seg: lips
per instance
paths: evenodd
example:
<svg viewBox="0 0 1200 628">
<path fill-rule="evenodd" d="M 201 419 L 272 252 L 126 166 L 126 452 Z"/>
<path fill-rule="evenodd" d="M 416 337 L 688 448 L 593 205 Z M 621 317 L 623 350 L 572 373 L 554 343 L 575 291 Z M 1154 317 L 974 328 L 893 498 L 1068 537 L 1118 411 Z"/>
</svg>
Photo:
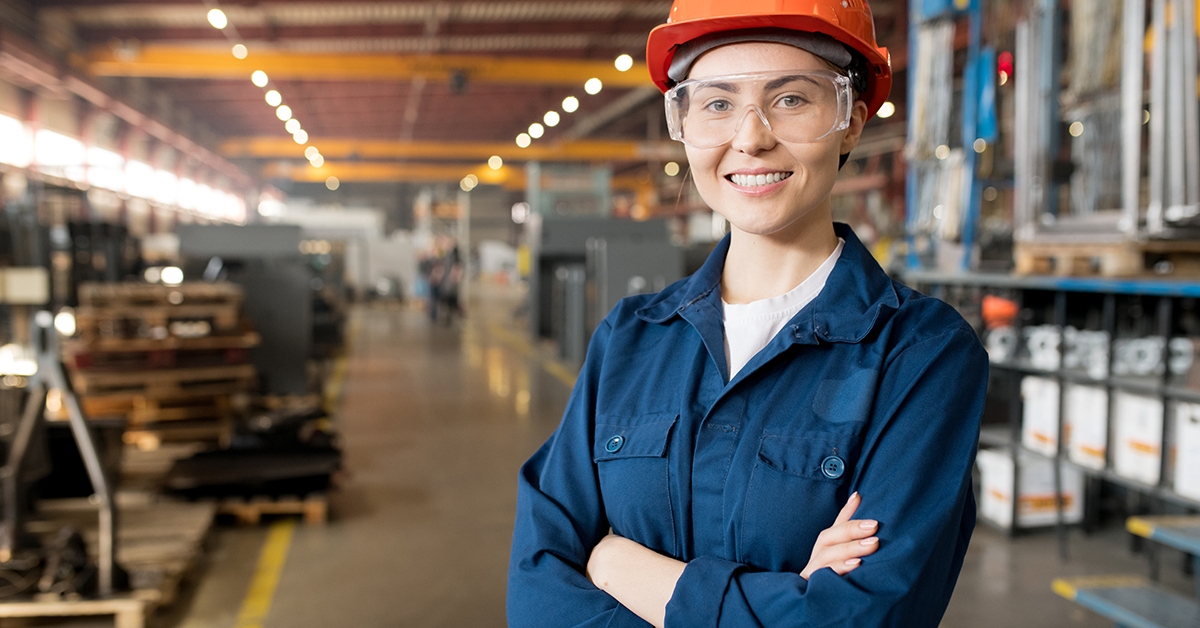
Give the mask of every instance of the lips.
<svg viewBox="0 0 1200 628">
<path fill-rule="evenodd" d="M 741 174 L 735 173 L 726 176 L 726 179 L 738 186 L 749 188 L 760 187 L 775 184 L 791 176 L 792 172 L 769 172 L 771 173 L 749 174 Z"/>
</svg>

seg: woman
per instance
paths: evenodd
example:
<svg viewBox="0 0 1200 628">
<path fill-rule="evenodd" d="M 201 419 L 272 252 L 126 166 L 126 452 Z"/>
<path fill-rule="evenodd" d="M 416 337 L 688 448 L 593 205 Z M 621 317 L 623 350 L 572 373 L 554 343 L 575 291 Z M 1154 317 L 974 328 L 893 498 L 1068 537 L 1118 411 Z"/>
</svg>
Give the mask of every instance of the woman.
<svg viewBox="0 0 1200 628">
<path fill-rule="evenodd" d="M 886 50 L 875 47 L 873 23 L 865 0 L 676 0 L 668 22 L 651 32 L 646 55 L 652 76 L 663 91 L 672 138 L 683 141 L 700 194 L 731 226 L 700 271 L 657 294 L 623 299 L 598 328 L 560 427 L 521 470 L 508 593 L 509 624 L 556 626 L 937 626 L 948 602 L 976 519 L 970 476 L 987 378 L 987 358 L 973 331 L 950 307 L 889 280 L 848 227 L 831 221 L 830 194 L 838 169 L 858 141 L 863 125 L 886 99 L 892 78 Z"/>
</svg>

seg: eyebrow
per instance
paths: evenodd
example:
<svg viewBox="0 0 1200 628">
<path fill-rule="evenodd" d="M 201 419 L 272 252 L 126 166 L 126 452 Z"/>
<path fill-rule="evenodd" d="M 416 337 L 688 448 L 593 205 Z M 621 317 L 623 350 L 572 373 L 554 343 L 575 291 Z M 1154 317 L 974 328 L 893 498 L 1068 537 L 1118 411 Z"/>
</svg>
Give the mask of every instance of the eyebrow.
<svg viewBox="0 0 1200 628">
<path fill-rule="evenodd" d="M 778 78 L 771 81 L 765 85 L 764 90 L 771 90 L 776 89 L 791 82 L 802 80 L 816 85 L 816 81 L 810 76 L 797 74 L 799 75 L 791 75 Z"/>
<path fill-rule="evenodd" d="M 816 82 L 812 77 L 802 74 L 794 74 L 780 77 L 772 80 L 765 84 L 764 91 L 770 91 L 796 81 L 805 81 L 811 84 L 816 84 Z M 737 83 L 726 81 L 705 82 L 702 87 L 705 89 L 716 89 L 727 92 L 734 93 L 740 93 Z"/>
</svg>

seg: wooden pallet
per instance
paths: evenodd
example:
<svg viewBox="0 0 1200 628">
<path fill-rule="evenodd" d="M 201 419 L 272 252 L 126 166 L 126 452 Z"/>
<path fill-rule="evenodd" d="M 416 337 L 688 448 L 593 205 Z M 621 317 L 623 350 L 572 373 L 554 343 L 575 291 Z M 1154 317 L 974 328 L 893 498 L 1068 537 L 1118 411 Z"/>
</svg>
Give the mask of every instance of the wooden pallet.
<svg viewBox="0 0 1200 628">
<path fill-rule="evenodd" d="M 233 429 L 233 421 L 227 417 L 209 420 L 181 420 L 144 424 L 134 428 L 127 428 L 123 435 L 123 442 L 144 449 L 152 450 L 160 447 L 165 442 L 175 443 L 182 442 L 205 442 L 228 446 L 232 439 Z"/>
<path fill-rule="evenodd" d="M 141 330 L 156 334 L 157 339 L 181 335 L 172 332 L 172 322 L 208 321 L 213 331 L 218 334 L 236 334 L 240 328 L 241 303 L 214 303 L 210 304 L 182 305 L 117 305 L 104 307 L 82 306 L 76 309 L 75 315 L 78 332 L 81 338 L 88 342 L 98 339 L 138 337 Z"/>
<path fill-rule="evenodd" d="M 221 515 L 232 515 L 238 523 L 246 525 L 258 525 L 263 515 L 299 515 L 303 517 L 306 524 L 323 524 L 327 522 L 329 505 L 328 496 L 324 493 L 314 493 L 304 497 L 290 496 L 273 497 L 263 496 L 248 498 L 229 498 L 218 503 L 217 513 Z"/>
<path fill-rule="evenodd" d="M 98 368 L 162 368 L 245 363 L 248 357 L 247 350 L 260 344 L 261 336 L 253 331 L 239 334 L 185 338 L 169 336 L 163 339 L 143 338 L 92 338 L 88 341 L 76 340 L 64 344 L 63 351 L 65 361 L 70 368 L 82 370 Z"/>
<path fill-rule="evenodd" d="M 194 570 L 213 522 L 216 505 L 160 501 L 147 495 L 119 494 L 117 502 L 118 516 L 117 563 L 129 572 L 133 591 L 105 600 L 75 600 L 53 599 L 0 603 L 0 618 L 19 617 L 68 617 L 113 614 L 116 628 L 144 628 L 148 616 L 155 608 L 173 603 L 184 578 Z M 53 537 L 63 526 L 70 525 L 79 530 L 95 556 L 97 511 L 95 506 L 85 499 L 39 501 L 39 518 L 28 523 L 26 527 L 29 532 L 47 539 Z"/>
<path fill-rule="evenodd" d="M 78 288 L 78 299 L 82 306 L 103 307 L 117 305 L 169 305 L 211 303 L 235 303 L 243 301 L 244 292 L 240 285 L 229 283 L 187 282 L 173 286 L 160 284 L 91 282 L 84 282 Z"/>
<path fill-rule="evenodd" d="M 81 395 L 134 394 L 158 398 L 187 394 L 189 390 L 218 385 L 232 384 L 246 391 L 256 380 L 256 370 L 252 364 L 174 369 L 96 372 L 86 371 L 72 372 L 72 380 L 76 393 Z"/>
<path fill-rule="evenodd" d="M 1145 242 L 1123 241 L 1089 243 L 1068 241 L 1015 242 L 1013 252 L 1015 266 L 1014 273 L 1020 275 L 1096 276 L 1105 277 L 1164 276 L 1173 277 L 1200 277 L 1200 241 L 1149 241 Z"/>
</svg>

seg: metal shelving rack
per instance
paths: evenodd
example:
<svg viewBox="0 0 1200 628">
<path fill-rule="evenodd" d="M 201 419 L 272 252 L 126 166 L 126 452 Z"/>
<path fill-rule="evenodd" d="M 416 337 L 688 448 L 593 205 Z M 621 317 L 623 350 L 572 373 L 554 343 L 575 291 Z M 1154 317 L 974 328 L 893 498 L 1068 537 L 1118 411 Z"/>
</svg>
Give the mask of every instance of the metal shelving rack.
<svg viewBox="0 0 1200 628">
<path fill-rule="evenodd" d="M 1100 295 L 1102 299 L 1101 321 L 1110 341 L 1108 376 L 1097 379 L 1084 373 L 1061 368 L 1062 351 L 1059 355 L 1060 369 L 1047 370 L 1017 359 L 992 363 L 992 369 L 1003 369 L 1025 375 L 1036 375 L 1055 379 L 1059 385 L 1057 451 L 1052 457 L 1021 445 L 1023 410 L 1018 402 L 1011 404 L 1008 425 L 983 429 L 979 444 L 1008 450 L 1012 456 L 1015 474 L 1019 473 L 1019 452 L 1024 451 L 1053 461 L 1056 492 L 1062 493 L 1061 464 L 1080 470 L 1087 476 L 1109 482 L 1150 497 L 1152 510 L 1160 512 L 1165 504 L 1200 511 L 1200 501 L 1177 493 L 1172 488 L 1167 450 L 1174 439 L 1171 404 L 1182 401 L 1200 404 L 1200 391 L 1172 383 L 1170 369 L 1164 366 L 1162 376 L 1112 376 L 1112 343 L 1117 337 L 1117 298 L 1122 295 L 1160 298 L 1154 316 L 1155 334 L 1170 341 L 1174 328 L 1178 299 L 1200 299 L 1200 282 L 1145 280 L 1090 279 L 1063 277 L 1022 277 L 985 273 L 941 273 L 910 270 L 902 278 L 907 284 L 935 297 L 944 297 L 949 290 L 957 287 L 1014 291 L 1022 309 L 1025 293 L 1031 291 L 1047 292 L 1053 295 L 1053 323 L 1061 334 L 1066 325 L 1068 300 L 1071 295 L 1086 294 Z M 1158 398 L 1163 404 L 1163 442 L 1158 485 L 1153 485 L 1119 475 L 1113 471 L 1113 446 L 1107 448 L 1105 469 L 1098 470 L 1075 463 L 1067 456 L 1064 432 L 1066 395 L 1061 392 L 1065 383 L 1083 383 L 1104 388 L 1108 396 L 1108 443 L 1113 443 L 1113 392 L 1121 390 Z M 1061 500 L 1057 500 L 1057 529 L 1062 555 L 1066 556 L 1066 528 Z M 1017 497 L 1014 489 L 1011 533 L 1018 534 Z M 1014 384 L 1009 399 L 1020 399 L 1019 384 Z"/>
</svg>

